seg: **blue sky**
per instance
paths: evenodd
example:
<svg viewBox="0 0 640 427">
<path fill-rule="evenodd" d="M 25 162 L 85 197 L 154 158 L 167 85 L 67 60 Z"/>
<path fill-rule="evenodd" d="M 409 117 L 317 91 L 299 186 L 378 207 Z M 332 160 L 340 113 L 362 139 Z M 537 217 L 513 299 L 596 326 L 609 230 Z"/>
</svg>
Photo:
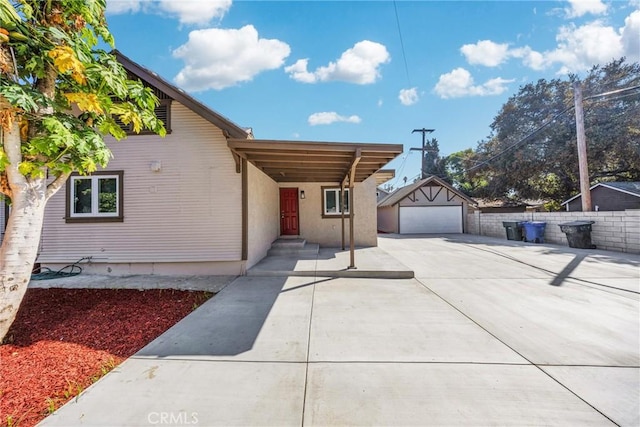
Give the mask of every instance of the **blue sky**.
<svg viewBox="0 0 640 427">
<path fill-rule="evenodd" d="M 256 138 L 315 141 L 402 143 L 406 152 L 389 165 L 396 169 L 395 187 L 401 185 L 403 176 L 411 180 L 419 174 L 421 156 L 408 148 L 421 146 L 421 136 L 410 132 L 416 128 L 434 128 L 442 155 L 473 147 L 488 135 L 492 120 L 506 100 L 524 84 L 543 78 L 565 77 L 569 73 L 581 74 L 593 66 L 625 55 L 629 61 L 640 61 L 640 0 L 504 1 L 369 1 L 107 0 L 109 26 L 120 52 L 172 82 L 240 126 L 253 128 Z"/>
</svg>

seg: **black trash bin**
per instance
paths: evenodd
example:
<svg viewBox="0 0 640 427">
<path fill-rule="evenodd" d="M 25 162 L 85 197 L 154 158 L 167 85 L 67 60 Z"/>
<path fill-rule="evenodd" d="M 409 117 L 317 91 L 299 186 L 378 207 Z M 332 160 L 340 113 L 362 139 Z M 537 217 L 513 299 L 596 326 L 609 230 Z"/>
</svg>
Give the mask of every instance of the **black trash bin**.
<svg viewBox="0 0 640 427">
<path fill-rule="evenodd" d="M 570 248 L 594 249 L 597 247 L 591 243 L 591 234 L 592 224 L 596 223 L 592 221 L 575 221 L 566 223 L 559 224 L 561 231 L 565 233 Z"/>
<path fill-rule="evenodd" d="M 502 224 L 506 231 L 508 241 L 509 240 L 521 241 L 523 240 L 522 227 L 522 222 L 516 221 L 503 221 Z"/>
</svg>

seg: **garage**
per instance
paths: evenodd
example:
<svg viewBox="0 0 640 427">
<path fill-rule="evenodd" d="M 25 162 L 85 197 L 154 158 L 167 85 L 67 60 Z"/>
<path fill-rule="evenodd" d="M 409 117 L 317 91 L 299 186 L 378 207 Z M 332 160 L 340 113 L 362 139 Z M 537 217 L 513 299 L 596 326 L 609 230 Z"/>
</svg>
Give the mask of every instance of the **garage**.
<svg viewBox="0 0 640 427">
<path fill-rule="evenodd" d="M 401 206 L 399 210 L 399 230 L 400 234 L 432 234 L 459 233 L 463 233 L 463 219 L 462 206 Z"/>
<path fill-rule="evenodd" d="M 384 197 L 378 202 L 377 211 L 377 221 L 378 231 L 382 233 L 413 234 L 442 234 L 465 233 L 465 220 L 468 214 L 470 205 L 476 205 L 476 202 L 443 180 L 435 176 L 431 176 L 396 190 Z"/>
</svg>

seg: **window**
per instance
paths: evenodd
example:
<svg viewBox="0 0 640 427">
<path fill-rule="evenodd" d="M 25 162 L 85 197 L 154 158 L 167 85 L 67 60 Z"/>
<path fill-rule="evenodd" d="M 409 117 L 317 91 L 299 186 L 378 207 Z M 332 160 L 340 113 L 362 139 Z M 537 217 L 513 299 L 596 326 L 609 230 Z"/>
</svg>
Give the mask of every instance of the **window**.
<svg viewBox="0 0 640 427">
<path fill-rule="evenodd" d="M 72 175 L 67 182 L 67 213 L 66 218 L 67 222 L 99 222 L 103 221 L 118 222 L 123 221 L 122 206 L 123 171 L 116 172 L 101 172 L 88 176 Z"/>
<path fill-rule="evenodd" d="M 323 216 L 326 217 L 341 216 L 342 212 L 342 207 L 341 192 L 340 188 L 336 188 L 322 187 L 323 201 Z M 344 189 L 344 213 L 349 215 L 349 189 Z"/>
</svg>

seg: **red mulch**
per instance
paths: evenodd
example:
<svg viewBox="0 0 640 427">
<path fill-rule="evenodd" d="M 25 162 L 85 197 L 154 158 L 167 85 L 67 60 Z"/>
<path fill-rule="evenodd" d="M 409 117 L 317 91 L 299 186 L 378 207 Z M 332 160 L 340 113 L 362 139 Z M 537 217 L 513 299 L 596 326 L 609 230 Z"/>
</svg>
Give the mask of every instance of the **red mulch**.
<svg viewBox="0 0 640 427">
<path fill-rule="evenodd" d="M 210 297 L 210 293 L 167 290 L 50 289 L 29 289 L 4 345 L 0 345 L 0 425 L 26 427 L 34 425 L 94 382 L 101 376 L 146 345 Z"/>
</svg>

